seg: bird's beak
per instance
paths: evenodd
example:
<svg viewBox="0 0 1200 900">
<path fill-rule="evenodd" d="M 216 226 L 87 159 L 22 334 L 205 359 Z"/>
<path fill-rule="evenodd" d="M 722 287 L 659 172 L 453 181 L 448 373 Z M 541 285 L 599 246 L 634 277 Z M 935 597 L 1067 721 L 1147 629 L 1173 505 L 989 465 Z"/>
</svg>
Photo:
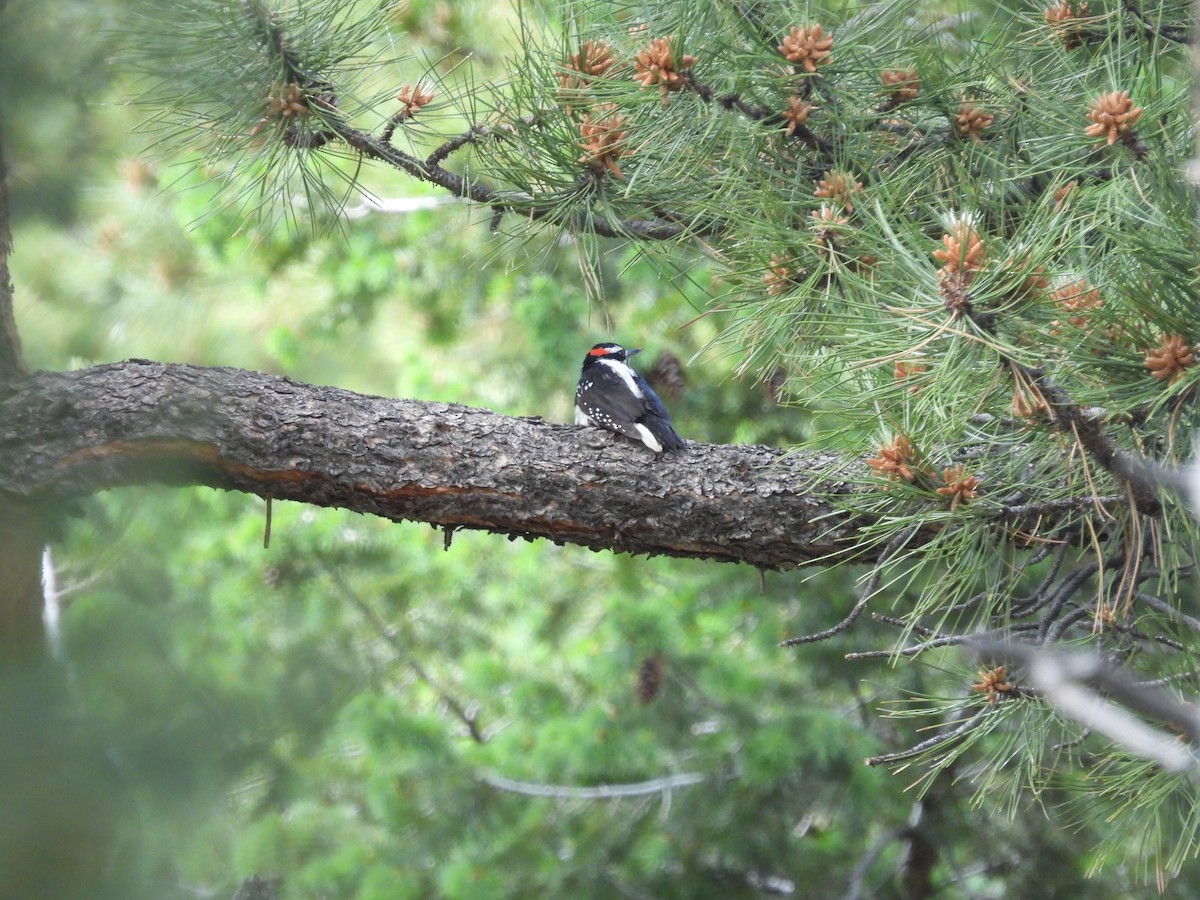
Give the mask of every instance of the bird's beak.
<svg viewBox="0 0 1200 900">
<path fill-rule="evenodd" d="M 642 348 L 634 348 L 632 349 L 626 349 L 625 353 L 627 357 L 635 355 L 642 352 Z"/>
</svg>

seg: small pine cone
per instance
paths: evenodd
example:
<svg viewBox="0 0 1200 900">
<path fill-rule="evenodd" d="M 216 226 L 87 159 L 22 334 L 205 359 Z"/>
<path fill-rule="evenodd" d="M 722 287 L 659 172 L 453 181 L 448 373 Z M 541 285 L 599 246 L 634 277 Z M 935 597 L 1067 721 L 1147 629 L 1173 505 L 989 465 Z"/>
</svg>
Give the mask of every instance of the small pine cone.
<svg viewBox="0 0 1200 900">
<path fill-rule="evenodd" d="M 654 39 L 644 48 L 635 55 L 635 74 L 631 77 L 645 88 L 657 84 L 664 99 L 669 91 L 678 91 L 685 85 L 689 76 L 683 73 L 694 65 L 697 60 L 695 56 L 683 55 L 676 61 L 671 47 L 672 37 Z"/>
<path fill-rule="evenodd" d="M 1103 137 L 1108 146 L 1112 146 L 1118 139 L 1129 140 L 1135 136 L 1131 128 L 1141 117 L 1143 109 L 1134 107 L 1127 91 L 1117 91 L 1100 95 L 1092 103 L 1086 117 L 1093 123 L 1084 130 L 1087 136 L 1096 138 Z"/>
<path fill-rule="evenodd" d="M 1031 385 L 1026 387 L 1019 384 L 1014 386 L 1010 407 L 1012 415 L 1015 419 L 1021 419 L 1032 421 L 1043 419 L 1049 416 L 1050 409 L 1048 404 L 1039 390 Z"/>
<path fill-rule="evenodd" d="M 904 69 L 900 70 L 882 70 L 881 79 L 884 89 L 884 93 L 888 95 L 895 105 L 904 102 L 917 98 L 921 84 L 918 72 L 914 69 Z"/>
<path fill-rule="evenodd" d="M 943 470 L 944 486 L 937 488 L 936 492 L 950 500 L 950 510 L 954 510 L 960 504 L 976 499 L 979 495 L 978 488 L 981 480 L 975 476 L 964 476 L 964 465 L 958 464 L 957 466 Z"/>
<path fill-rule="evenodd" d="M 560 88 L 572 90 L 585 87 L 594 80 L 604 76 L 615 63 L 612 46 L 602 40 L 582 42 L 578 51 L 572 55 L 569 61 L 564 64 L 564 70 L 559 76 Z"/>
<path fill-rule="evenodd" d="M 419 82 L 414 85 L 404 84 L 396 98 L 403 106 L 405 115 L 410 117 L 430 102 L 433 97 L 433 91 L 431 87 Z"/>
<path fill-rule="evenodd" d="M 1081 45 L 1083 40 L 1082 33 L 1078 20 L 1088 16 L 1088 6 L 1086 2 L 1080 4 L 1078 10 L 1073 9 L 1068 0 L 1060 0 L 1057 4 L 1044 8 L 1043 15 L 1046 23 L 1062 43 L 1065 49 L 1072 49 Z"/>
<path fill-rule="evenodd" d="M 947 268 L 938 271 L 937 278 L 939 294 L 943 297 L 943 308 L 956 313 L 968 312 L 971 308 L 970 286 L 972 273 L 966 270 L 954 271 Z"/>
<path fill-rule="evenodd" d="M 994 705 L 999 699 L 1000 695 L 1012 695 L 1017 693 L 1017 689 L 1010 683 L 1006 681 L 1006 668 L 1002 666 L 989 670 L 981 670 L 978 674 L 979 681 L 971 685 L 971 690 L 985 694 L 989 703 Z"/>
<path fill-rule="evenodd" d="M 1018 273 L 1026 273 L 1020 286 L 1016 289 L 1014 299 L 1020 301 L 1034 300 L 1043 297 L 1046 290 L 1050 285 L 1050 280 L 1045 274 L 1045 266 L 1029 267 L 1028 261 L 1019 262 L 1011 259 L 1006 262 L 1005 267 Z"/>
<path fill-rule="evenodd" d="M 760 278 L 765 287 L 769 296 L 777 295 L 787 291 L 792 282 L 793 272 L 785 258 L 774 254 L 770 258 L 770 265 Z"/>
<path fill-rule="evenodd" d="M 969 218 L 961 218 L 952 221 L 942 239 L 943 247 L 932 252 L 933 258 L 942 263 L 944 272 L 969 274 L 981 268 L 987 261 L 986 251 L 982 241 Z"/>
<path fill-rule="evenodd" d="M 822 27 L 819 23 L 805 28 L 793 26 L 777 49 L 788 61 L 803 68 L 807 73 L 815 73 L 818 65 L 826 65 L 833 43 L 833 36 L 824 36 Z"/>
<path fill-rule="evenodd" d="M 1032 266 L 1027 258 L 1019 259 L 1010 257 L 1002 265 L 1003 272 L 1013 281 L 1021 280 L 1009 292 L 1007 300 L 1012 303 L 1026 303 L 1043 298 L 1051 283 L 1050 278 L 1046 276 L 1044 265 Z"/>
<path fill-rule="evenodd" d="M 1150 372 L 1153 377 L 1173 384 L 1182 375 L 1184 370 L 1195 363 L 1195 350 L 1182 336 L 1163 334 L 1160 346 L 1147 351 L 1143 364 Z"/>
<path fill-rule="evenodd" d="M 802 126 L 804 126 L 814 106 L 797 95 L 794 95 L 788 98 L 786 107 L 782 115 L 786 123 L 785 134 L 790 137 Z"/>
<path fill-rule="evenodd" d="M 590 113 L 584 115 L 580 125 L 581 140 L 579 144 L 585 152 L 577 161 L 590 167 L 597 172 L 607 171 L 617 178 L 624 178 L 616 160 L 627 153 L 625 142 L 627 134 L 625 128 L 626 120 L 614 104 L 601 104 Z"/>
<path fill-rule="evenodd" d="M 1089 313 L 1099 308 L 1102 302 L 1099 292 L 1095 287 L 1081 279 L 1062 286 L 1050 293 L 1050 299 L 1067 318 L 1063 320 L 1056 319 L 1052 321 L 1052 333 L 1057 334 L 1059 328 L 1068 323 L 1077 328 L 1084 328 L 1089 322 Z"/>
<path fill-rule="evenodd" d="M 928 372 L 928 367 L 925 363 L 917 361 L 897 360 L 894 365 L 893 372 L 893 379 L 898 382 L 910 382 L 907 389 L 909 394 L 916 394 L 921 388 L 921 376 Z"/>
<path fill-rule="evenodd" d="M 1071 180 L 1067 184 L 1056 190 L 1052 196 L 1055 212 L 1061 211 L 1067 204 L 1075 192 L 1078 185 L 1077 180 Z"/>
<path fill-rule="evenodd" d="M 867 460 L 867 464 L 875 474 L 886 477 L 911 483 L 915 481 L 920 470 L 917 464 L 916 454 L 908 437 L 901 433 L 896 436 L 891 443 L 880 447 L 878 456 Z"/>
<path fill-rule="evenodd" d="M 644 375 L 655 391 L 670 399 L 676 399 L 681 395 L 686 383 L 686 378 L 682 362 L 675 354 L 669 351 L 661 351 Z"/>
<path fill-rule="evenodd" d="M 853 212 L 852 195 L 863 190 L 862 183 L 854 181 L 853 176 L 847 172 L 835 170 L 829 170 L 816 184 L 815 197 L 829 199 L 841 204 L 847 213 Z"/>
<path fill-rule="evenodd" d="M 635 689 L 637 698 L 641 704 L 648 704 L 656 700 L 661 691 L 663 678 L 663 662 L 661 656 L 657 653 L 643 659 L 638 668 L 637 672 Z"/>
<path fill-rule="evenodd" d="M 785 389 L 787 381 L 787 371 L 781 366 L 777 366 L 763 382 L 763 387 L 774 402 L 779 403 L 783 402 Z"/>
<path fill-rule="evenodd" d="M 955 117 L 955 127 L 960 135 L 977 142 L 982 141 L 981 132 L 992 124 L 994 116 L 977 107 L 973 99 L 965 99 Z"/>
<path fill-rule="evenodd" d="M 812 220 L 810 226 L 816 243 L 825 250 L 830 250 L 834 249 L 838 233 L 849 224 L 848 220 L 840 214 L 838 208 L 827 204 L 822 206 L 817 210 L 813 210 L 810 215 Z"/>
<path fill-rule="evenodd" d="M 274 84 L 267 98 L 267 118 L 278 118 L 303 117 L 310 114 L 305 95 L 300 85 L 295 83 Z"/>
</svg>

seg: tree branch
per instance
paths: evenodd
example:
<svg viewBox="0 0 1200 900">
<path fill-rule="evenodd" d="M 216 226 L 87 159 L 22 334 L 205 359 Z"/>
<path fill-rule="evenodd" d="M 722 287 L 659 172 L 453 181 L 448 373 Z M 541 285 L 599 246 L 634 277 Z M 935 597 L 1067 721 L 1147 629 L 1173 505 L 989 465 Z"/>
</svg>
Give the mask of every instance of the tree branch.
<svg viewBox="0 0 1200 900">
<path fill-rule="evenodd" d="M 440 187 L 455 196 L 483 206 L 490 206 L 498 213 L 513 213 L 529 221 L 537 221 L 561 215 L 561 209 L 551 202 L 539 203 L 536 198 L 522 192 L 498 190 L 480 181 L 465 178 L 441 167 L 440 163 L 444 156 L 482 136 L 505 136 L 503 130 L 476 126 L 445 144 L 423 161 L 407 154 L 381 139 L 340 122 L 330 123 L 334 135 L 363 156 L 386 164 L 420 181 Z M 692 233 L 711 234 L 714 230 L 711 226 L 691 229 L 680 223 L 657 218 L 613 221 L 598 217 L 574 215 L 569 222 L 573 228 L 588 231 L 600 237 L 629 238 L 658 241 L 672 240 Z"/>
<path fill-rule="evenodd" d="M 549 785 L 512 780 L 492 773 L 484 773 L 479 776 L 484 783 L 501 790 L 531 796 L 581 800 L 600 800 L 642 796 L 660 793 L 701 783 L 706 779 L 702 773 L 682 773 L 638 783 L 590 786 Z"/>
<path fill-rule="evenodd" d="M 39 373 L 16 383 L 0 399 L 0 490 L 29 499 L 68 498 L 132 484 L 195 484 L 453 528 L 468 528 L 616 551 L 747 563 L 766 569 L 837 559 L 873 560 L 883 547 L 852 548 L 865 519 L 837 508 L 830 499 L 856 493 L 861 461 L 827 454 L 785 454 L 769 448 L 690 444 L 686 452 L 656 458 L 644 448 L 598 429 L 551 424 L 536 418 L 514 418 L 457 405 L 373 397 L 242 370 L 132 361 L 63 373 Z"/>
</svg>

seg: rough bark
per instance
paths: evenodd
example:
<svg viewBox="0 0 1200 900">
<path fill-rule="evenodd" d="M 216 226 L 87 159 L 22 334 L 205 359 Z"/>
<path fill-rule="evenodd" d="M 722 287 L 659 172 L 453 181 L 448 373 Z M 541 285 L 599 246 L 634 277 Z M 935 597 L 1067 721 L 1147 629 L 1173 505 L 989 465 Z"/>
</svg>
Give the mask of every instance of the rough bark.
<svg viewBox="0 0 1200 900">
<path fill-rule="evenodd" d="M 853 460 L 853 473 L 837 479 L 837 456 L 789 455 L 768 448 L 693 444 L 684 453 L 656 457 L 643 447 L 596 429 L 552 424 L 536 418 L 514 418 L 464 406 L 373 397 L 243 370 L 130 361 L 65 373 L 39 373 L 20 381 L 0 403 L 0 489 L 42 503 L 131 484 L 197 484 L 455 528 L 469 528 L 624 552 L 742 562 L 765 568 L 787 567 L 848 553 L 861 521 L 831 504 L 830 497 L 850 495 L 864 470 Z M 855 558 L 870 559 L 869 548 Z"/>
</svg>

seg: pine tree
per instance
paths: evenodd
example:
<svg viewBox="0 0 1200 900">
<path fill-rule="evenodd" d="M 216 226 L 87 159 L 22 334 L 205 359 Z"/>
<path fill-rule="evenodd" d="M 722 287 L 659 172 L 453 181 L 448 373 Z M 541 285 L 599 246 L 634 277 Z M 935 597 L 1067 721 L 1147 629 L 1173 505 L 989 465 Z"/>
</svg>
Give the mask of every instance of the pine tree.
<svg viewBox="0 0 1200 900">
<path fill-rule="evenodd" d="M 531 11 L 509 82 L 460 90 L 433 74 L 396 85 L 379 12 L 332 2 L 173 3 L 165 19 L 146 21 L 137 61 L 152 78 L 153 125 L 172 148 L 197 147 L 226 184 L 225 203 L 319 228 L 352 197 L 365 167 L 391 169 L 479 206 L 498 230 L 558 230 L 577 242 L 594 287 L 605 239 L 637 241 L 668 265 L 701 252 L 721 273 L 709 312 L 723 322 L 720 344 L 785 400 L 807 408 L 820 426 L 817 447 L 836 450 L 818 482 L 825 502 L 859 524 L 829 555 L 874 561 L 851 616 L 823 631 L 784 642 L 796 648 L 852 630 L 866 611 L 897 630 L 897 643 L 859 652 L 947 667 L 958 690 L 899 706 L 899 717 L 936 716 L 938 734 L 869 764 L 924 767 L 923 783 L 968 764 L 982 796 L 1005 807 L 1019 791 L 1065 790 L 1085 817 L 1120 810 L 1100 859 L 1131 858 L 1161 880 L 1177 872 L 1198 844 L 1191 783 L 1200 723 L 1186 699 L 1194 692 L 1197 621 L 1183 610 L 1190 595 L 1198 526 L 1162 482 L 1188 457 L 1197 422 L 1196 194 L 1186 175 L 1195 148 L 1189 88 L 1189 7 L 985 6 L 957 11 L 911 3 L 856 6 L 709 2 L 565 6 L 557 37 Z M 901 594 L 914 602 L 887 615 L 881 610 Z"/>
</svg>

